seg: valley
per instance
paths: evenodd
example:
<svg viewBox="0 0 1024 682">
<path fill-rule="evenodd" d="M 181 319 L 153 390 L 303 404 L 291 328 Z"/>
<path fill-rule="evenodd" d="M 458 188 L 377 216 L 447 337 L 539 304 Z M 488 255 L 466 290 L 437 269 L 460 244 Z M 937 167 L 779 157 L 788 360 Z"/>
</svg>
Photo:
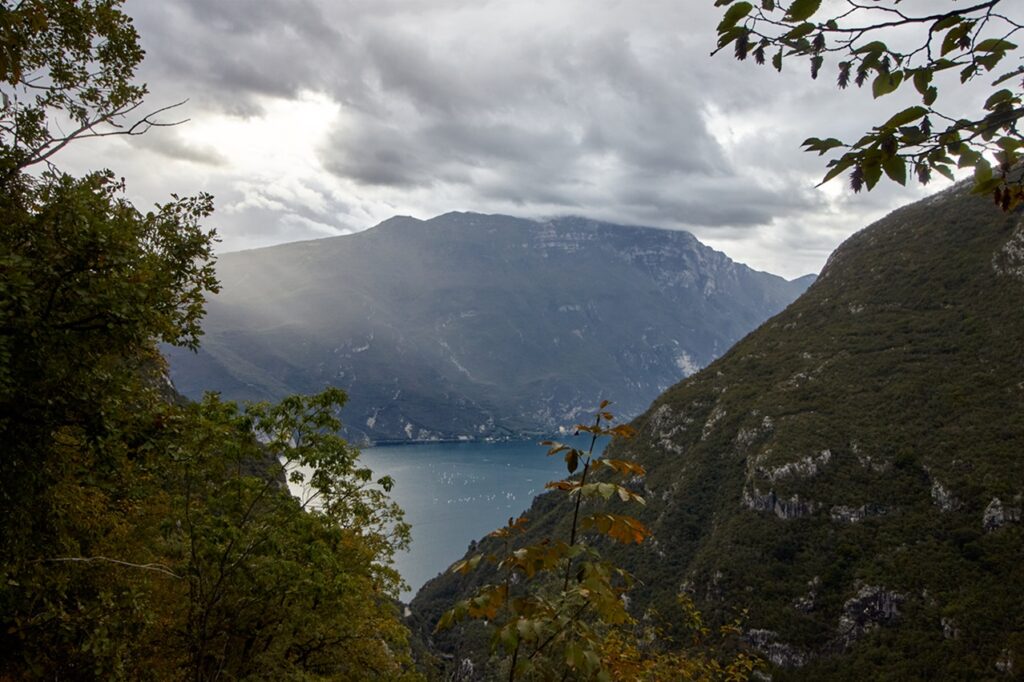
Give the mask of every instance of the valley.
<svg viewBox="0 0 1024 682">
<path fill-rule="evenodd" d="M 358 234 L 222 255 L 216 267 L 223 291 L 210 298 L 199 352 L 165 347 L 174 383 L 183 394 L 194 399 L 211 389 L 229 399 L 265 400 L 337 386 L 348 392 L 344 434 L 355 443 L 512 439 L 557 433 L 603 398 L 612 398 L 622 416 L 638 415 L 662 391 L 725 352 L 733 343 L 794 300 L 815 279 L 810 276 L 791 281 L 749 268 L 704 245 L 687 232 L 618 225 L 577 218 L 532 221 L 497 215 L 450 213 L 425 221 L 399 216 Z"/>
<path fill-rule="evenodd" d="M 557 3 L 0 0 L 0 680 L 452 682 L 879 682 L 1024 679 L 1024 131 L 1023 3 L 1009 0 L 667 1 L 565 0 Z"/>
<path fill-rule="evenodd" d="M 605 551 L 640 580 L 630 599 L 637 617 L 686 593 L 714 623 L 725 623 L 745 612 L 746 639 L 768 662 L 773 680 L 948 679 L 1010 679 L 1023 656 L 1020 595 L 1024 594 L 1024 459 L 1019 448 L 1024 439 L 1024 323 L 1024 225 L 1020 211 L 1006 215 L 962 185 L 897 211 L 850 238 L 836 251 L 809 292 L 706 368 L 670 388 L 633 422 L 639 436 L 608 446 L 607 456 L 637 459 L 648 471 L 637 489 L 649 502 L 637 515 L 654 533 L 640 548 L 608 546 Z M 466 576 L 446 575 L 425 585 L 411 605 L 422 637 L 427 637 L 441 605 L 495 577 L 490 568 Z M 566 503 L 550 493 L 536 500 L 528 513 L 531 528 L 523 543 L 566 535 Z M 475 651 L 476 623 L 430 638 L 443 651 Z M 596 499 L 587 509 L 617 509 Z M 481 541 L 484 551 L 497 549 L 493 541 Z"/>
</svg>

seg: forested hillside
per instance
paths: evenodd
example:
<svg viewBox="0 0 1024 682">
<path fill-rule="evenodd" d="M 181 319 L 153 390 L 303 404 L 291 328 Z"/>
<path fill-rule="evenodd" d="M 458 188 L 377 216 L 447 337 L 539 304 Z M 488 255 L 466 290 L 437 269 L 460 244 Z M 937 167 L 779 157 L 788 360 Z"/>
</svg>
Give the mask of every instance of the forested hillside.
<svg viewBox="0 0 1024 682">
<path fill-rule="evenodd" d="M 809 59 L 816 78 L 827 53 L 848 54 L 876 98 L 912 82 L 925 104 L 898 112 L 854 145 L 811 137 L 804 146 L 822 153 L 846 147 L 827 173 L 849 175 L 853 189 L 973 167 L 975 179 L 895 212 L 845 241 L 812 286 L 808 277 L 790 282 L 734 263 L 688 234 L 566 218 L 540 222 L 456 212 L 426 222 L 398 217 L 360 235 L 237 253 L 214 266 L 213 196 L 173 194 L 145 212 L 128 199 L 132 181 L 102 166 L 122 160 L 101 144 L 95 170 L 68 173 L 62 155 L 92 137 L 124 141 L 181 124 L 172 106 L 148 108 L 146 87 L 134 79 L 145 52 L 122 0 L 0 0 L 0 680 L 561 680 L 566 681 L 1020 679 L 1024 662 L 1024 181 L 1020 164 L 1021 68 L 997 76 L 980 118 L 960 120 L 930 109 L 939 93 L 932 76 L 958 65 L 961 84 L 996 69 L 1024 24 L 997 12 L 998 0 L 918 18 L 884 3 L 852 4 L 844 16 L 813 19 L 829 3 L 720 1 L 719 47 L 759 63 L 777 45 Z M 395 480 L 368 470 L 341 433 L 348 388 L 350 434 L 362 440 L 496 437 L 545 432 L 574 422 L 590 449 L 546 441 L 567 471 L 526 513 L 479 541 L 405 608 L 392 558 L 409 543 L 410 526 L 389 496 Z M 298 12 L 207 3 L 202 18 L 223 33 L 274 30 L 339 42 L 314 3 L 293 3 Z M 642 177 L 716 179 L 697 192 L 750 178 L 731 172 L 724 138 L 687 133 L 685 154 L 718 156 L 679 174 L 660 165 L 665 140 L 626 116 L 613 120 L 658 146 Z M 264 100 L 231 101 L 225 137 L 260 116 L 260 104 L 316 108 L 317 96 L 274 82 Z M 171 136 L 153 152 L 215 167 L 226 159 Z M 905 55 L 866 35 L 929 26 L 921 49 Z M 370 214 L 365 198 L 308 190 L 283 192 Z M 197 361 L 179 374 L 196 401 L 177 394 L 163 352 Z M 367 111 L 389 142 L 397 138 L 385 99 Z M 566 137 L 600 143 L 599 159 L 611 160 L 608 134 L 576 127 Z M 230 76 L 253 84 L 269 61 L 250 60 Z M 345 84 L 384 88 L 388 79 L 369 67 Z M 653 107 L 627 63 L 628 98 Z M 379 149 L 359 157 L 398 167 L 402 157 Z M 243 191 L 239 205 L 275 206 L 269 195 Z M 736 112 L 700 102 L 692 121 Z M 363 189 L 388 175 L 363 171 L 346 179 Z M 848 27 L 866 12 L 889 19 L 862 30 Z M 240 406 L 202 389 L 221 388 L 227 397 L 274 399 Z M 491 153 L 466 160 L 475 171 L 493 167 Z M 677 126 L 676 108 L 662 101 L 656 114 Z M 839 84 L 845 87 L 854 64 L 840 62 Z M 426 175 L 435 167 L 423 159 L 408 172 Z M 346 96 L 321 108 L 356 108 Z M 435 191 L 427 177 L 403 187 Z M 593 444 L 605 436 L 615 441 L 599 455 Z M 710 191 L 712 205 L 736 195 Z"/>
<path fill-rule="evenodd" d="M 612 552 L 642 582 L 632 593 L 634 616 L 688 593 L 718 623 L 746 610 L 746 640 L 774 664 L 773 679 L 1012 679 L 1024 660 L 1024 527 L 1020 524 L 1024 492 L 1024 382 L 1024 227 L 1020 211 L 1007 215 L 961 186 L 897 211 L 851 238 L 835 252 L 816 284 L 801 298 L 701 372 L 668 390 L 633 425 L 640 435 L 608 449 L 605 456 L 634 458 L 648 469 L 639 491 L 649 502 L 639 516 L 654 534 L 639 550 Z M 468 583 L 486 579 L 486 572 L 464 578 L 449 575 L 426 585 L 412 605 L 426 634 L 443 605 L 468 590 Z M 547 494 L 527 512 L 534 539 L 566 520 L 565 509 Z M 441 633 L 437 645 L 467 647 L 474 639 Z"/>
<path fill-rule="evenodd" d="M 344 393 L 332 388 L 316 396 L 240 408 L 214 399 L 189 404 L 171 390 L 157 343 L 196 347 L 205 297 L 218 289 L 212 265 L 213 232 L 202 226 L 212 210 L 211 196 L 176 197 L 144 214 L 125 198 L 124 181 L 104 169 L 76 178 L 58 168 L 54 154 L 77 137 L 145 131 L 150 119 L 136 116 L 146 89 L 131 81 L 142 54 L 133 25 L 114 2 L 39 1 L 0 4 L 0 186 L 0 560 L 0 679 L 147 680 L 413 678 L 405 629 L 395 606 L 400 580 L 388 560 L 408 539 L 408 528 L 384 492 L 391 484 L 358 465 L 357 453 L 335 434 Z M 307 486 L 301 499 L 290 495 L 284 478 Z"/>
</svg>

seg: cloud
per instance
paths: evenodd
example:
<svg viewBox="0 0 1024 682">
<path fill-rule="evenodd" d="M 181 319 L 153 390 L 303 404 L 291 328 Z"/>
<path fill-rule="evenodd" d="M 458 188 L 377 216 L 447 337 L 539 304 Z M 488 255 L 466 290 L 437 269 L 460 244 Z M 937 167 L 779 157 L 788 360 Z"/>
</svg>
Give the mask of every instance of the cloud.
<svg viewBox="0 0 1024 682">
<path fill-rule="evenodd" d="M 444 187 L 486 210 L 498 202 L 536 211 L 558 209 L 607 213 L 609 200 L 639 217 L 677 225 L 712 224 L 764 225 L 773 215 L 766 209 L 804 205 L 806 201 L 775 201 L 728 160 L 702 112 L 704 105 L 696 79 L 675 75 L 692 50 L 641 12 L 639 25 L 628 27 L 616 21 L 572 31 L 557 22 L 540 27 L 530 21 L 502 29 L 475 25 L 473 16 L 427 43 L 396 26 L 369 34 L 366 100 L 349 109 L 321 151 L 325 169 L 342 179 L 366 186 L 402 190 Z M 739 206 L 733 201 L 741 195 L 756 197 L 759 205 Z M 492 22 L 494 18 L 479 12 L 474 19 Z M 716 195 L 729 204 L 711 204 Z"/>
<path fill-rule="evenodd" d="M 130 144 L 137 149 L 146 150 L 169 159 L 212 166 L 226 166 L 230 161 L 214 147 L 209 145 L 198 145 L 184 138 L 179 130 L 175 128 L 158 128 L 159 133 L 147 134 L 129 137 Z"/>
<path fill-rule="evenodd" d="M 572 213 L 628 223 L 683 228 L 760 267 L 799 275 L 819 264 L 838 241 L 888 209 L 922 193 L 892 187 L 854 198 L 839 184 L 818 190 L 824 160 L 797 150 L 807 135 L 855 137 L 900 101 L 873 102 L 864 92 L 838 92 L 830 82 L 809 80 L 804 70 L 787 68 L 783 75 L 720 55 L 711 59 L 720 7 L 681 0 L 650 0 L 641 4 L 610 0 L 518 0 L 512 3 L 493 0 L 184 0 L 179 2 L 129 4 L 148 54 L 140 75 L 150 86 L 155 107 L 190 97 L 187 113 L 194 123 L 169 131 L 155 131 L 131 145 L 137 153 L 163 156 L 159 181 L 190 186 L 199 179 L 217 196 L 224 248 L 258 245 L 366 227 L 397 213 L 426 217 L 451 210 L 510 212 L 527 218 Z M 145 174 L 148 163 L 127 154 L 116 161 Z"/>
</svg>

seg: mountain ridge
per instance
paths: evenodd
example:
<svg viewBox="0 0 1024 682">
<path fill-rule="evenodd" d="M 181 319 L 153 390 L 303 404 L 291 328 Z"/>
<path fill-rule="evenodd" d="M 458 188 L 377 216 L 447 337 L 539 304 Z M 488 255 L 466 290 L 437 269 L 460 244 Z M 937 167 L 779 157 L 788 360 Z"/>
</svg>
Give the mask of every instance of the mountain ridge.
<svg viewBox="0 0 1024 682">
<path fill-rule="evenodd" d="M 1024 663 L 1024 420 L 1024 213 L 1005 214 L 961 185 L 893 213 L 843 242 L 809 291 L 706 368 L 667 390 L 634 423 L 638 437 L 610 446 L 607 455 L 640 461 L 648 474 L 636 490 L 648 500 L 639 517 L 654 531 L 654 539 L 637 550 L 605 548 L 641 581 L 631 598 L 637 616 L 684 593 L 694 598 L 713 624 L 729 622 L 745 609 L 745 640 L 771 663 L 772 679 L 1015 679 Z M 446 575 L 427 584 L 412 601 L 413 621 L 427 640 L 439 611 L 488 577 L 486 571 L 464 578 Z M 525 542 L 563 533 L 566 511 L 551 494 L 537 498 L 526 514 L 533 529 Z M 461 646 L 460 657 L 478 649 L 471 631 L 438 637 L 441 651 Z M 495 549 L 482 539 L 479 552 Z"/>
<path fill-rule="evenodd" d="M 605 390 L 616 390 L 625 410 L 638 414 L 660 390 L 724 352 L 738 338 L 791 301 L 806 286 L 806 278 L 795 283 L 737 264 L 684 231 L 619 226 L 578 217 L 540 222 L 500 215 L 454 212 L 426 220 L 398 216 L 360 233 L 221 255 L 218 267 L 224 290 L 209 301 L 203 344 L 198 356 L 167 349 L 173 380 L 187 396 L 215 389 L 232 399 L 272 399 L 333 384 L 347 389 L 346 435 L 361 442 L 502 438 L 553 433 Z"/>
<path fill-rule="evenodd" d="M 735 261 L 724 252 L 704 244 L 691 232 L 687 230 L 635 224 L 621 224 L 608 221 L 594 219 L 578 214 L 561 214 L 552 217 L 532 219 L 515 217 L 503 214 L 453 210 L 428 219 L 424 219 L 409 215 L 395 215 L 363 230 L 340 235 L 327 236 L 269 245 L 253 247 L 222 252 L 222 255 L 246 254 L 265 250 L 297 245 L 318 243 L 345 238 L 402 223 L 410 223 L 421 225 L 452 216 L 469 216 L 485 218 L 512 218 L 526 222 L 540 224 L 557 224 L 563 221 L 576 221 L 587 222 L 597 225 L 613 226 L 627 229 L 650 230 L 679 233 L 688 235 L 706 247 L 725 256 L 738 265 L 749 269 L 754 272 L 778 277 L 790 283 L 806 283 L 808 287 L 817 277 L 817 273 L 806 273 L 795 277 L 787 278 L 765 270 L 761 270 L 739 261 Z"/>
</svg>

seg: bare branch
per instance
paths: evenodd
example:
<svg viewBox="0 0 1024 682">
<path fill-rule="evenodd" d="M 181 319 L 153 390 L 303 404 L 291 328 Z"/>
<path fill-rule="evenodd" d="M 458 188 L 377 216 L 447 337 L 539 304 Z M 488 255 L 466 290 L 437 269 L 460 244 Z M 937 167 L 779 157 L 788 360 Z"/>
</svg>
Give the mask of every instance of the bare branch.
<svg viewBox="0 0 1024 682">
<path fill-rule="evenodd" d="M 919 23 L 932 23 L 956 16 L 964 16 L 991 9 L 998 5 L 1003 0 L 990 0 L 983 3 L 969 7 L 955 9 L 948 12 L 916 17 L 906 16 L 892 8 L 857 6 L 858 9 L 873 10 L 879 11 L 888 10 L 895 12 L 901 17 L 900 19 L 857 27 L 844 28 L 840 27 L 826 29 L 834 33 L 854 33 L 861 34 L 887 28 L 894 28 Z"/>
<path fill-rule="evenodd" d="M 183 124 L 189 121 L 187 118 L 171 122 L 154 121 L 153 117 L 186 104 L 190 100 L 186 99 L 158 109 L 144 116 L 126 128 L 117 124 L 114 120 L 125 116 L 141 106 L 141 101 L 123 109 L 102 116 L 92 121 L 87 122 L 69 134 L 59 138 L 52 138 L 32 151 L 26 159 L 18 164 L 14 170 L 21 170 L 38 163 L 47 161 L 54 155 L 74 140 L 118 136 L 135 136 L 144 134 L 153 128 L 171 127 Z M 116 129 L 109 131 L 97 131 L 97 127 L 105 124 Z"/>
</svg>

